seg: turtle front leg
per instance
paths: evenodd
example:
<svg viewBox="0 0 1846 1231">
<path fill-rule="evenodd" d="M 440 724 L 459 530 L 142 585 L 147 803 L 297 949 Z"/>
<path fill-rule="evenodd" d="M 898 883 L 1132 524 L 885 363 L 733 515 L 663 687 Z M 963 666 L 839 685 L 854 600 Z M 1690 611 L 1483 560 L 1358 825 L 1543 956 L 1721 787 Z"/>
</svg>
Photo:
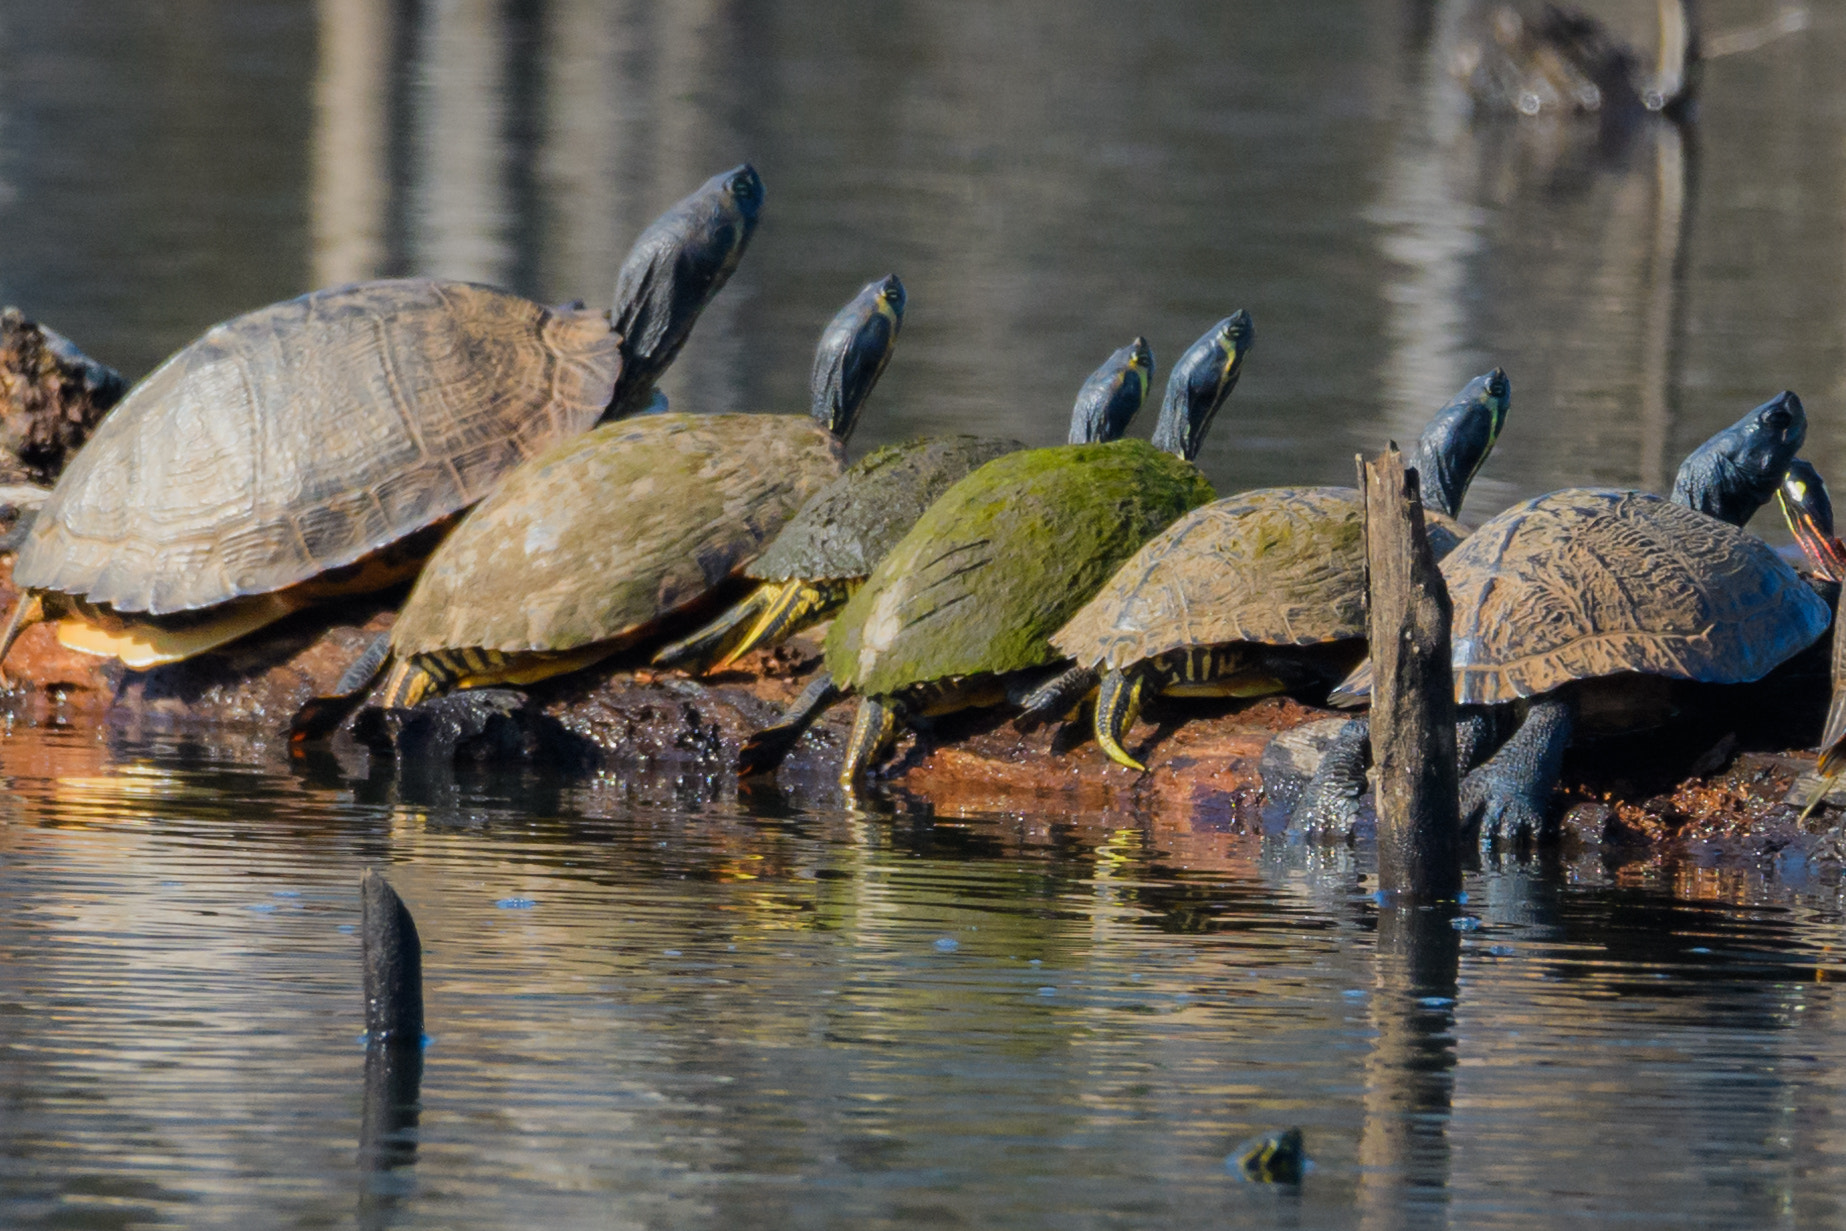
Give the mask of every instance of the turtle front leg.
<svg viewBox="0 0 1846 1231">
<path fill-rule="evenodd" d="M 889 745 L 894 737 L 899 714 L 896 702 L 862 696 L 847 743 L 839 777 L 840 784 L 850 790 L 862 774 L 867 771 Z"/>
<path fill-rule="evenodd" d="M 1480 842 L 1487 846 L 1498 840 L 1517 841 L 1549 835 L 1551 796 L 1560 775 L 1563 756 L 1571 741 L 1575 718 L 1575 703 L 1569 696 L 1552 695 L 1533 701 L 1519 730 L 1490 758 L 1461 782 L 1460 809 L 1464 831 L 1478 824 Z"/>
<path fill-rule="evenodd" d="M 1361 800 L 1367 788 L 1367 772 L 1371 756 L 1369 717 L 1361 716 L 1350 720 L 1341 728 L 1328 748 L 1290 815 L 1290 829 L 1315 842 L 1344 841 L 1351 836 L 1359 818 Z"/>
<path fill-rule="evenodd" d="M 1014 723 L 1020 730 L 1031 730 L 1044 723 L 1058 721 L 1070 716 L 1098 684 L 1097 672 L 1091 667 L 1073 666 L 1029 691 L 1019 702 L 1023 711 Z"/>
<path fill-rule="evenodd" d="M 682 669 L 691 674 L 703 674 L 716 666 L 747 633 L 763 612 L 768 609 L 779 591 L 773 583 L 756 586 L 748 595 L 690 636 L 661 648 L 651 657 L 651 666 Z"/>
<path fill-rule="evenodd" d="M 777 721 L 747 738 L 739 752 L 737 774 L 745 777 L 773 772 L 822 711 L 838 697 L 841 692 L 830 673 L 823 668 Z"/>
<path fill-rule="evenodd" d="M 1139 714 L 1151 673 L 1141 663 L 1124 670 L 1111 670 L 1103 677 L 1099 686 L 1093 726 L 1096 741 L 1112 761 L 1134 770 L 1145 773 L 1146 767 L 1131 756 L 1121 747 L 1120 739 Z"/>
<path fill-rule="evenodd" d="M 21 594 L 16 601 L 5 629 L 0 634 L 0 689 L 11 689 L 11 683 L 3 669 L 4 660 L 20 634 L 31 625 L 43 622 L 46 618 L 44 602 L 39 594 L 27 592 Z"/>
</svg>

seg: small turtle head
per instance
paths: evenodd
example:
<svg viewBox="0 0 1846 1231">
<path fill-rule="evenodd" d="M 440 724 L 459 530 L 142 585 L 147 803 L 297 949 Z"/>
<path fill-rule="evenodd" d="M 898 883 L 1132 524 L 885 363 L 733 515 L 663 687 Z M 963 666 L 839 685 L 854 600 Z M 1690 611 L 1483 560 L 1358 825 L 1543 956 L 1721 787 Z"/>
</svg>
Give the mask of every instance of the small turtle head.
<svg viewBox="0 0 1846 1231">
<path fill-rule="evenodd" d="M 1070 444 L 1101 443 L 1120 439 L 1143 404 L 1153 376 L 1154 358 L 1147 340 L 1138 336 L 1130 344 L 1119 349 L 1083 383 L 1074 405 L 1069 436 Z"/>
<path fill-rule="evenodd" d="M 1749 412 L 1735 424 L 1713 436 L 1685 459 L 1675 479 L 1673 501 L 1741 527 L 1746 524 L 1759 508 L 1775 494 L 1805 439 L 1806 417 L 1800 400 L 1793 392 L 1785 392 Z"/>
<path fill-rule="evenodd" d="M 1494 446 L 1510 405 L 1510 382 L 1502 369 L 1497 368 L 1470 381 L 1450 402 L 1433 416 L 1419 439 L 1412 462 L 1418 470 L 1424 504 L 1452 517 L 1457 516 L 1468 487 Z"/>
<path fill-rule="evenodd" d="M 810 381 L 811 414 L 842 440 L 847 439 L 856 425 L 862 403 L 882 374 L 894 348 L 906 305 L 906 292 L 897 275 L 892 274 L 866 285 L 827 325 L 819 342 Z"/>
<path fill-rule="evenodd" d="M 645 404 L 655 382 L 683 345 L 700 313 L 734 272 L 754 232 L 764 202 L 764 186 L 755 168 L 745 164 L 715 176 L 657 218 L 636 240 L 618 273 L 611 316 L 612 329 L 621 337 L 622 370 L 615 399 L 607 418 L 636 412 Z"/>
<path fill-rule="evenodd" d="M 1210 423 L 1237 383 L 1244 359 L 1254 340 L 1254 326 L 1250 315 L 1241 308 L 1219 322 L 1186 351 L 1169 375 L 1156 428 L 1151 443 L 1157 448 L 1191 461 L 1196 457 Z"/>
<path fill-rule="evenodd" d="M 1846 547 L 1836 535 L 1830 498 L 1825 482 L 1815 467 L 1804 459 L 1797 458 L 1789 464 L 1785 477 L 1777 490 L 1777 500 L 1790 530 L 1815 572 L 1828 580 L 1846 583 Z"/>
</svg>

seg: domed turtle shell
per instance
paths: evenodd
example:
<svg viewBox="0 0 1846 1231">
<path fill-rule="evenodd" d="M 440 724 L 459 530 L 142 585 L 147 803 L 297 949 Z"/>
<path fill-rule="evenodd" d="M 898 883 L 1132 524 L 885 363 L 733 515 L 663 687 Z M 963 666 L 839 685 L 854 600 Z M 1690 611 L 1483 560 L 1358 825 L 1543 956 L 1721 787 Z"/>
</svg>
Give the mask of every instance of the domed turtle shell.
<svg viewBox="0 0 1846 1231">
<path fill-rule="evenodd" d="M 747 577 L 768 581 L 851 579 L 865 577 L 948 487 L 991 460 L 1026 448 L 1021 442 L 962 435 L 919 440 L 882 447 L 855 463 L 798 511 L 760 556 L 744 569 Z"/>
<path fill-rule="evenodd" d="M 1285 646 L 1365 638 L 1363 504 L 1357 489 L 1334 487 L 1261 489 L 1227 497 L 1196 509 L 1142 546 L 1099 593 L 1051 639 L 1058 651 L 1085 667 L 1120 669 L 1176 649 L 1241 642 Z M 1424 510 L 1432 546 L 1440 559 L 1467 535 L 1458 522 L 1432 510 Z"/>
<path fill-rule="evenodd" d="M 795 510 L 841 472 L 844 447 L 828 428 L 807 416 L 752 414 L 664 414 L 611 423 L 554 447 L 521 467 L 467 517 L 432 556 L 392 630 L 390 649 L 397 658 L 466 647 L 504 652 L 557 651 L 639 634 L 662 617 L 705 596 L 755 556 Z"/>
<path fill-rule="evenodd" d="M 1517 504 L 1481 525 L 1441 566 L 1453 605 L 1452 655 L 1458 704 L 1495 704 L 1536 696 L 1576 681 L 1631 671 L 1721 685 L 1755 681 L 1824 634 L 1831 616 L 1825 604 L 1763 540 L 1717 519 L 1646 493 L 1605 489 L 1567 489 Z M 1369 663 L 1337 692 L 1351 698 L 1370 688 Z"/>
<path fill-rule="evenodd" d="M 19 552 L 13 578 L 22 589 L 61 592 L 127 612 L 159 615 L 202 608 L 288 587 L 358 560 L 479 500 L 511 469 L 553 442 L 589 428 L 610 403 L 619 371 L 618 340 L 601 312 L 547 308 L 508 293 L 473 284 L 417 279 L 365 283 L 321 291 L 246 314 L 213 328 L 147 377 L 110 413 L 64 473 Z"/>
<path fill-rule="evenodd" d="M 1138 439 L 1027 450 L 996 459 L 949 488 L 881 562 L 837 618 L 824 646 L 826 666 L 835 682 L 867 696 L 890 695 L 911 684 L 985 673 L 999 674 L 1041 665 L 1057 658 L 1048 639 L 1146 539 L 1213 495 L 1197 468 Z"/>
</svg>

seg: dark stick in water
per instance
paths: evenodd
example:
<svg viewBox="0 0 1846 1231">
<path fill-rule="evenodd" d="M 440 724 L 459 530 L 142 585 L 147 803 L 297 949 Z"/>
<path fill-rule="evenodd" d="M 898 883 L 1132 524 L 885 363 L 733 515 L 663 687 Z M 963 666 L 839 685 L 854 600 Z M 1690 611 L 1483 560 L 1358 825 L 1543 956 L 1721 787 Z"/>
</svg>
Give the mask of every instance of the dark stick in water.
<svg viewBox="0 0 1846 1231">
<path fill-rule="evenodd" d="M 367 1037 L 364 1093 L 359 1158 L 363 1168 L 379 1172 L 415 1162 L 421 1076 L 424 1017 L 420 940 L 414 920 L 394 889 L 382 875 L 367 869 L 362 880 L 362 929 Z"/>
</svg>

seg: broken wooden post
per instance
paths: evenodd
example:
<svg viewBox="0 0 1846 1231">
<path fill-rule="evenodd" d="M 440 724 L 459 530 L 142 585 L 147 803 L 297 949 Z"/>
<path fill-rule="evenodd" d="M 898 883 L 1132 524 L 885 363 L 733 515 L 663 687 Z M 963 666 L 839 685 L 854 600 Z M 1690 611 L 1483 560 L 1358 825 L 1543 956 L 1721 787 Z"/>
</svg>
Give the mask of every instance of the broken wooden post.
<svg viewBox="0 0 1846 1231">
<path fill-rule="evenodd" d="M 399 896 L 383 876 L 369 869 L 362 875 L 362 942 L 366 1008 L 367 1046 L 360 1140 L 360 1164 L 368 1170 L 383 1171 L 415 1161 L 421 1078 L 424 1019 L 420 940 L 414 920 Z"/>
<path fill-rule="evenodd" d="M 1457 761 L 1450 642 L 1451 603 L 1427 537 L 1416 472 L 1407 469 L 1395 442 L 1380 457 L 1360 465 L 1364 501 L 1369 637 L 1374 680 L 1369 734 L 1379 778 L 1376 794 L 1378 863 L 1381 892 L 1427 901 L 1456 899 L 1461 888 Z"/>
</svg>

